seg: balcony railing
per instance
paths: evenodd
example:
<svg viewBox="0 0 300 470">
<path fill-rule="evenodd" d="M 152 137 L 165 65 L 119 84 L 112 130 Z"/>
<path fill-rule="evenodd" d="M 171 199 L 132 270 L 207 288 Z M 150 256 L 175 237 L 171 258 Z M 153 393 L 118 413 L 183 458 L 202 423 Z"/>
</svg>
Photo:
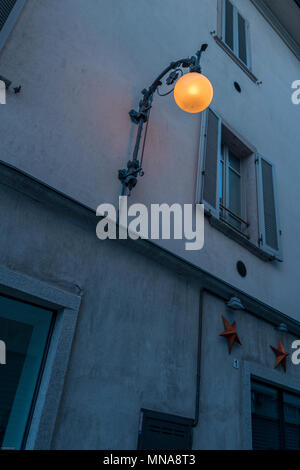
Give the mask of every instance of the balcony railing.
<svg viewBox="0 0 300 470">
<path fill-rule="evenodd" d="M 232 228 L 244 236 L 249 239 L 250 238 L 247 234 L 246 232 L 250 225 L 249 223 L 236 214 L 226 207 L 221 203 L 220 204 L 220 219 L 227 224 Z M 239 228 L 235 225 L 234 225 L 228 220 L 228 216 L 229 216 L 233 219 L 239 223 L 241 228 Z"/>
</svg>

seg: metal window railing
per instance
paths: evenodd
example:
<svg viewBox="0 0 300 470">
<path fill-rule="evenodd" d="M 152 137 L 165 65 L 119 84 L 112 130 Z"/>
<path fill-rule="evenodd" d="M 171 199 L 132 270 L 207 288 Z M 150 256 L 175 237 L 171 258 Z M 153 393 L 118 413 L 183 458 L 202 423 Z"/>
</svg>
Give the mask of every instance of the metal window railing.
<svg viewBox="0 0 300 470">
<path fill-rule="evenodd" d="M 250 224 L 239 216 L 237 215 L 225 206 L 224 205 L 220 203 L 220 217 L 222 221 L 223 221 L 235 230 L 240 233 L 244 236 L 248 238 L 250 238 L 249 237 L 246 232 L 250 225 Z M 230 222 L 224 213 L 224 212 L 241 224 L 241 229 L 240 229 L 231 223 Z"/>
</svg>

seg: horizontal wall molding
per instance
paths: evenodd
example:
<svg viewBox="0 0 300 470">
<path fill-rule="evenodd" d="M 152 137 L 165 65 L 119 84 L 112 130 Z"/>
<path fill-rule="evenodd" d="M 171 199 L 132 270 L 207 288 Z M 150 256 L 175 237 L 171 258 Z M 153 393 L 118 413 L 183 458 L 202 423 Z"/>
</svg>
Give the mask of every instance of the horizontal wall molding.
<svg viewBox="0 0 300 470">
<path fill-rule="evenodd" d="M 4 266 L 0 266 L 0 292 L 5 295 L 17 298 L 19 293 L 21 299 L 23 300 L 51 310 L 56 310 L 63 307 L 73 310 L 78 310 L 81 302 L 81 297 L 75 294 L 51 285 L 48 283 L 21 273 L 12 270 Z"/>
</svg>

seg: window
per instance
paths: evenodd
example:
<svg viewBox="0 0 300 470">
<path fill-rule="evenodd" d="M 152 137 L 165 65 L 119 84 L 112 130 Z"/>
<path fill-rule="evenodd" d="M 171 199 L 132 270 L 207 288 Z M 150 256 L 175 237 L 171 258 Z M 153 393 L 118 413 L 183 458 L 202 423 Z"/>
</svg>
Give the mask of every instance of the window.
<svg viewBox="0 0 300 470">
<path fill-rule="evenodd" d="M 277 450 L 281 449 L 300 450 L 300 396 L 285 392 L 284 390 L 278 389 L 253 381 L 251 393 L 252 409 L 252 435 L 253 449 L 258 450 Z"/>
<path fill-rule="evenodd" d="M 234 54 L 240 60 L 250 69 L 249 35 L 249 27 L 248 23 L 239 12 L 236 7 L 232 4 L 230 0 L 223 0 L 222 11 L 222 40 L 230 49 Z"/>
<path fill-rule="evenodd" d="M 1 50 L 11 31 L 16 22 L 21 11 L 25 4 L 26 0 L 1 0 L 0 3 L 0 50 Z"/>
<path fill-rule="evenodd" d="M 6 347 L 6 363 L 0 366 L 0 448 L 7 449 L 7 448 L 18 449 L 22 448 L 22 444 L 36 389 L 52 320 L 52 312 L 12 299 L 0 296 L 0 339 Z"/>
<path fill-rule="evenodd" d="M 138 450 L 192 450 L 192 428 L 193 420 L 143 409 L 141 411 L 139 429 Z"/>
<path fill-rule="evenodd" d="M 211 216 L 210 223 L 263 259 L 282 259 L 281 248 L 281 235 L 277 202 L 275 167 L 268 159 L 257 153 L 256 149 L 230 128 L 214 110 L 210 109 L 202 115 L 202 124 L 200 148 L 200 155 L 198 200 L 204 204 L 206 214 Z"/>
<path fill-rule="evenodd" d="M 239 156 L 234 155 L 229 146 L 224 144 L 223 143 L 220 158 L 220 218 L 232 226 L 239 231 L 243 233 L 248 226 L 247 222 L 242 219 L 242 174 L 242 162 Z"/>
</svg>

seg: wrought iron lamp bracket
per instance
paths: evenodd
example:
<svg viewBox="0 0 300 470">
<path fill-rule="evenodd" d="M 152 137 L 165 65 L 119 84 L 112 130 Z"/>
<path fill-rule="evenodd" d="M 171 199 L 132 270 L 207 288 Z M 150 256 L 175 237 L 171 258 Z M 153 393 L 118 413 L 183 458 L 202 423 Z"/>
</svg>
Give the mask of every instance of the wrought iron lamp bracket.
<svg viewBox="0 0 300 470">
<path fill-rule="evenodd" d="M 167 86 L 172 86 L 179 79 L 179 74 L 183 75 L 182 68 L 189 68 L 191 72 L 201 73 L 200 61 L 202 53 L 206 50 L 208 46 L 207 44 L 203 44 L 200 49 L 195 55 L 189 58 L 181 59 L 170 63 L 154 81 L 148 89 L 143 89 L 141 93 L 143 96 L 139 103 L 139 107 L 138 111 L 132 109 L 129 113 L 132 122 L 138 126 L 136 141 L 133 153 L 132 160 L 129 160 L 125 169 L 119 170 L 118 175 L 119 179 L 123 185 L 124 192 L 128 191 L 130 195 L 132 189 L 136 186 L 138 176 L 143 176 L 142 164 L 146 138 L 147 136 L 148 125 L 153 98 L 156 90 L 160 96 L 166 96 L 170 94 L 174 88 L 164 94 L 159 93 L 159 87 L 162 86 L 164 78 Z M 139 162 L 138 158 L 143 129 L 145 122 L 147 125 L 146 130 L 144 135 L 144 139 L 141 159 Z"/>
</svg>

